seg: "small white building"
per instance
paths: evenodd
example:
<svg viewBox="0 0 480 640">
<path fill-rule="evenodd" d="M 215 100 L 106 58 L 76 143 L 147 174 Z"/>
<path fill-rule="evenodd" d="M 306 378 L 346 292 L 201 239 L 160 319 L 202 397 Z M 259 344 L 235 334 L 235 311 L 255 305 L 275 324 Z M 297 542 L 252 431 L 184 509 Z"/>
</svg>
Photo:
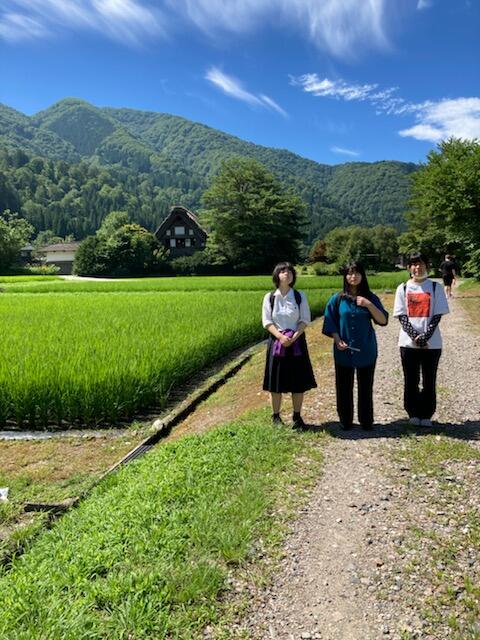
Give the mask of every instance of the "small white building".
<svg viewBox="0 0 480 640">
<path fill-rule="evenodd" d="M 62 275 L 68 275 L 72 273 L 73 262 L 75 257 L 75 254 L 81 242 L 67 242 L 65 243 L 52 244 L 43 246 L 40 251 L 43 257 L 42 262 L 47 265 L 55 265 L 60 269 L 59 273 Z"/>
</svg>

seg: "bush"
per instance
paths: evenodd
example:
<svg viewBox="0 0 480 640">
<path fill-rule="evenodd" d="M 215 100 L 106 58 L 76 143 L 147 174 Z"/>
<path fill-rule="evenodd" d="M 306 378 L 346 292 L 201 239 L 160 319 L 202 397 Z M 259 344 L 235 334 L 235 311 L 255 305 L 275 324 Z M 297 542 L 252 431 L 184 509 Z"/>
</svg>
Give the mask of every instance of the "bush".
<svg viewBox="0 0 480 640">
<path fill-rule="evenodd" d="M 330 264 L 323 262 L 317 262 L 312 265 L 312 267 L 316 275 L 336 275 L 340 274 L 340 267 L 335 263 Z"/>
<path fill-rule="evenodd" d="M 205 251 L 198 251 L 190 256 L 184 256 L 172 259 L 170 262 L 170 266 L 173 273 L 177 275 L 231 275 L 233 272 L 232 268 L 225 264 L 212 264 L 210 256 Z"/>
<path fill-rule="evenodd" d="M 51 275 L 57 275 L 61 269 L 59 267 L 53 264 L 49 265 L 28 265 L 25 269 L 25 274 L 38 275 L 42 275 L 46 276 Z"/>
</svg>

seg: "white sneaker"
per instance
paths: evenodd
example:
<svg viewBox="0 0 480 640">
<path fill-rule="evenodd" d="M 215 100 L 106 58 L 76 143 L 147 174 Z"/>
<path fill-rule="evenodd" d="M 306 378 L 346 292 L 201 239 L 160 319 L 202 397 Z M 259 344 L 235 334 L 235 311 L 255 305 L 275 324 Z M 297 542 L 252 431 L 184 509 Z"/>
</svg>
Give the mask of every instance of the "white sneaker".
<svg viewBox="0 0 480 640">
<path fill-rule="evenodd" d="M 418 426 L 423 422 L 417 417 L 411 417 L 409 420 L 409 424 L 417 426 Z"/>
<path fill-rule="evenodd" d="M 431 427 L 432 425 L 432 420 L 428 419 L 421 419 L 420 424 L 421 426 L 426 427 Z"/>
</svg>

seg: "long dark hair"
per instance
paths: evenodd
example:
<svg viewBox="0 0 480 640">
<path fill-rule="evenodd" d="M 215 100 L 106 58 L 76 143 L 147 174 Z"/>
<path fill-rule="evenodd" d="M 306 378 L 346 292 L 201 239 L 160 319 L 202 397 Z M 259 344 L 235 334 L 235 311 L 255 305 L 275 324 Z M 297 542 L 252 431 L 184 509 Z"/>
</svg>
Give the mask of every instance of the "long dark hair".
<svg viewBox="0 0 480 640">
<path fill-rule="evenodd" d="M 363 266 L 360 262 L 353 261 L 348 263 L 347 263 L 343 269 L 343 290 L 342 297 L 354 299 L 349 290 L 349 286 L 347 282 L 347 275 L 355 272 L 361 275 L 361 281 L 358 286 L 356 294 L 371 300 L 372 294 L 368 283 L 368 279 Z"/>
</svg>

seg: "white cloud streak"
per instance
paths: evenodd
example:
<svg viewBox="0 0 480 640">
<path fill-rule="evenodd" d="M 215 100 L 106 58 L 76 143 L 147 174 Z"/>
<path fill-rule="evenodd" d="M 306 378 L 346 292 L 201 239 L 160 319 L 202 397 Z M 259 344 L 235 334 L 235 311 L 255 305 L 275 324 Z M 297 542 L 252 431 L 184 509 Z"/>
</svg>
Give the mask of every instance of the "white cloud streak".
<svg viewBox="0 0 480 640">
<path fill-rule="evenodd" d="M 360 153 L 356 151 L 336 146 L 332 146 L 334 147 L 331 147 L 331 151 L 337 154 L 346 155 L 350 157 L 359 157 Z"/>
<path fill-rule="evenodd" d="M 433 5 L 433 0 L 418 0 L 417 5 L 417 10 L 423 10 L 431 8 Z"/>
<path fill-rule="evenodd" d="M 331 80 L 327 78 L 321 78 L 316 74 L 305 74 L 299 77 L 290 77 L 291 85 L 299 86 L 306 92 L 320 98 L 333 98 L 338 100 L 367 102 L 374 106 L 376 114 L 384 114 L 400 116 L 413 115 L 416 121 L 414 126 L 398 131 L 402 137 L 412 137 L 416 139 L 436 143 L 451 136 L 469 139 L 480 138 L 480 98 L 467 98 L 445 99 L 420 103 L 409 102 L 397 95 L 398 88 L 394 87 L 380 89 L 378 84 L 350 84 L 341 79 Z"/>
<path fill-rule="evenodd" d="M 159 10 L 149 8 L 140 0 L 5 0 L 6 10 L 0 13 L 0 37 L 12 42 L 47 37 L 64 30 L 92 30 L 97 31 L 113 39 L 133 45 L 140 44 L 146 36 L 156 36 L 165 32 L 164 18 Z M 16 24 L 24 26 L 15 29 Z M 16 16 L 16 20 L 12 21 L 12 15 Z"/>
<path fill-rule="evenodd" d="M 180 13 L 205 33 L 215 37 L 221 31 L 239 33 L 249 32 L 266 24 L 273 24 L 296 28 L 306 34 L 314 44 L 339 57 L 349 57 L 354 54 L 358 56 L 360 49 L 388 47 L 388 39 L 386 35 L 387 11 L 387 0 L 187 0 L 166 0 L 169 7 Z"/>
<path fill-rule="evenodd" d="M 252 106 L 267 108 L 277 112 L 287 119 L 288 116 L 287 112 L 273 100 L 264 94 L 260 94 L 256 95 L 246 90 L 238 79 L 228 75 L 216 67 L 211 67 L 206 73 L 205 78 L 229 96 L 247 103 Z"/>
<path fill-rule="evenodd" d="M 0 12 L 0 36 L 12 40 L 41 37 L 62 29 L 85 28 L 96 30 L 116 39 L 137 42 L 145 35 L 159 34 L 164 36 L 181 19 L 213 38 L 226 33 L 243 34 L 273 25 L 300 32 L 317 46 L 340 58 L 358 57 L 363 50 L 389 47 L 387 29 L 389 4 L 387 0 L 32 0 L 3 0 Z M 25 30 L 16 28 L 12 15 L 21 14 L 27 26 Z"/>
</svg>

